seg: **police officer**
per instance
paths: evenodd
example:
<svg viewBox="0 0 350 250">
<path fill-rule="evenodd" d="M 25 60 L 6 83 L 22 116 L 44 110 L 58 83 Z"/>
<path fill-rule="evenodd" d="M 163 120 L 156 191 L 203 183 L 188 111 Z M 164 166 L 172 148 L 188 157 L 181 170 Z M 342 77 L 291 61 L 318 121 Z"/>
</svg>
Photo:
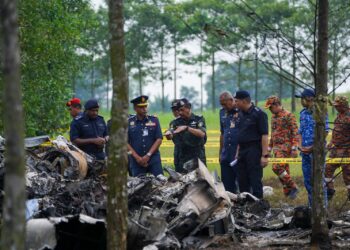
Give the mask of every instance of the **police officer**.
<svg viewBox="0 0 350 250">
<path fill-rule="evenodd" d="M 279 98 L 276 96 L 271 96 L 266 99 L 265 108 L 270 110 L 272 114 L 271 123 L 271 137 L 269 143 L 269 152 L 273 152 L 275 158 L 282 158 L 297 157 L 298 153 L 297 149 L 298 145 L 298 129 L 296 120 L 295 115 L 284 109 Z M 285 196 L 290 198 L 295 199 L 299 191 L 296 184 L 292 179 L 290 175 L 289 164 L 283 163 L 275 163 L 272 167 L 273 171 L 278 177 L 280 181 L 283 186 L 283 192 Z"/>
<path fill-rule="evenodd" d="M 308 203 L 310 207 L 312 204 L 312 185 L 311 181 L 312 175 L 312 155 L 314 139 L 315 119 L 314 121 L 313 114 L 315 93 L 313 89 L 305 89 L 299 94 L 294 96 L 301 99 L 301 103 L 303 107 L 300 113 L 300 125 L 298 133 L 299 133 L 299 148 L 301 153 L 302 159 L 302 168 L 304 179 L 304 185 L 308 193 Z M 329 131 L 328 116 L 325 125 L 327 133 Z"/>
<path fill-rule="evenodd" d="M 204 145 L 206 141 L 206 128 L 205 119 L 201 116 L 193 114 L 191 108 L 191 104 L 186 98 L 182 98 L 177 102 L 177 106 L 179 113 L 180 118 L 174 120 L 170 128 L 171 134 L 168 138 L 172 138 L 178 142 L 179 157 L 178 172 L 184 172 L 183 166 L 185 162 L 193 159 L 198 158 L 206 165 L 206 159 Z"/>
<path fill-rule="evenodd" d="M 137 176 L 148 173 L 152 173 L 154 176 L 163 175 L 159 148 L 162 142 L 162 134 L 160 124 L 158 118 L 147 114 L 148 101 L 148 96 L 142 95 L 130 101 L 133 104 L 136 115 L 128 118 L 128 152 L 131 157 L 128 158 L 131 160 L 130 165 L 131 171 L 133 176 Z"/>
<path fill-rule="evenodd" d="M 237 167 L 231 167 L 229 164 L 235 160 L 238 142 L 237 140 L 238 134 L 238 129 L 236 125 L 238 118 L 238 110 L 235 103 L 234 99 L 231 93 L 226 91 L 219 96 L 222 109 L 220 109 L 220 141 L 219 158 L 221 169 L 221 174 L 223 183 L 226 190 L 233 193 L 237 192 Z"/>
<path fill-rule="evenodd" d="M 178 137 L 172 137 L 171 134 L 172 134 L 175 120 L 180 118 L 179 114 L 179 110 L 177 104 L 179 100 L 177 99 L 175 99 L 171 104 L 171 108 L 173 115 L 175 119 L 170 122 L 169 124 L 169 128 L 164 135 L 165 135 L 168 140 L 173 140 L 174 146 L 174 163 L 175 169 L 178 173 L 180 171 L 179 166 L 179 159 L 180 161 L 179 154 L 179 144 Z"/>
<path fill-rule="evenodd" d="M 73 119 L 78 119 L 83 116 L 82 108 L 81 104 L 81 100 L 78 98 L 73 98 L 67 102 L 66 105 L 67 106 L 71 116 L 72 116 Z"/>
<path fill-rule="evenodd" d="M 103 117 L 98 115 L 99 107 L 98 100 L 92 99 L 87 101 L 84 107 L 85 109 L 84 115 L 77 119 L 73 120 L 70 131 L 70 140 L 75 144 L 82 150 L 87 153 L 96 157 L 97 160 L 104 160 L 105 156 L 104 147 L 108 139 L 107 132 L 107 127 Z"/>
<path fill-rule="evenodd" d="M 263 173 L 263 167 L 267 167 L 269 154 L 268 151 L 268 121 L 267 114 L 259 108 L 254 106 L 251 102 L 250 93 L 244 90 L 236 91 L 235 98 L 236 104 L 240 111 L 237 124 L 239 129 L 238 134 L 238 142 L 239 146 L 238 153 L 238 161 L 237 165 L 238 171 L 239 186 L 240 192 L 249 192 L 258 198 L 263 198 L 263 187 L 262 183 Z"/>
<path fill-rule="evenodd" d="M 343 96 L 337 96 L 333 104 L 338 113 L 338 114 L 334 122 L 334 127 L 331 140 L 327 146 L 330 151 L 329 158 L 350 158 L 350 116 L 349 103 L 347 97 Z M 348 199 L 350 199 L 350 163 L 344 163 L 342 164 L 327 164 L 325 172 L 325 179 L 327 186 L 327 193 L 329 201 L 333 197 L 335 192 L 334 185 L 334 180 L 333 176 L 336 169 L 342 166 L 343 179 L 348 191 Z"/>
</svg>

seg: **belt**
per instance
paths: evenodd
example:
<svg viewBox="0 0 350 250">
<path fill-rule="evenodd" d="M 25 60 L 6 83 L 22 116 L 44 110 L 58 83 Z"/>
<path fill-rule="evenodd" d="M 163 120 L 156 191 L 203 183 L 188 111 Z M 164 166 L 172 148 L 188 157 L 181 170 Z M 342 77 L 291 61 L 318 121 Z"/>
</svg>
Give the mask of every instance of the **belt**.
<svg viewBox="0 0 350 250">
<path fill-rule="evenodd" d="M 261 146 L 261 142 L 259 139 L 258 141 L 254 141 L 243 143 L 239 143 L 239 147 L 241 148 L 245 148 L 257 145 Z"/>
</svg>

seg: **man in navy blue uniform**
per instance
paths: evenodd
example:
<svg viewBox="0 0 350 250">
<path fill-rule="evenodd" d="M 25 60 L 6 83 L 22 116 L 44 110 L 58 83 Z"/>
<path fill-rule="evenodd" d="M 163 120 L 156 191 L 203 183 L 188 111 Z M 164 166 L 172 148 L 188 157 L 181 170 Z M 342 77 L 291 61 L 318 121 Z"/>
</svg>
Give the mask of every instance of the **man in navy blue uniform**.
<svg viewBox="0 0 350 250">
<path fill-rule="evenodd" d="M 143 175 L 141 174 L 151 173 L 155 176 L 162 175 L 163 173 L 159 149 L 162 142 L 162 134 L 160 124 L 158 118 L 147 114 L 148 101 L 148 96 L 142 95 L 130 101 L 134 106 L 136 114 L 128 119 L 128 154 L 132 157 L 128 157 L 131 161 L 130 165 L 132 174 L 134 176 Z"/>
<path fill-rule="evenodd" d="M 98 160 L 104 160 L 105 156 L 104 147 L 108 139 L 107 131 L 107 127 L 103 117 L 98 115 L 99 107 L 97 100 L 93 99 L 87 101 L 84 107 L 85 109 L 84 115 L 79 118 L 74 120 L 71 124 L 70 131 L 70 140 L 75 144 L 82 150 L 88 154 L 92 155 Z"/>
<path fill-rule="evenodd" d="M 240 192 L 247 192 L 251 193 L 258 198 L 263 198 L 263 187 L 262 183 L 263 173 L 263 168 L 267 166 L 269 154 L 268 151 L 268 119 L 267 114 L 260 109 L 252 104 L 249 92 L 242 90 L 236 92 L 235 99 L 237 107 L 240 111 L 237 124 L 239 129 L 238 134 L 238 142 L 239 146 L 238 155 L 238 175 Z"/>
<path fill-rule="evenodd" d="M 220 94 L 220 103 L 222 107 L 220 111 L 220 142 L 219 159 L 221 167 L 221 174 L 223 183 L 226 190 L 233 193 L 237 193 L 237 167 L 231 167 L 230 163 L 234 161 L 236 156 L 238 141 L 238 129 L 236 125 L 238 118 L 238 110 L 235 103 L 234 99 L 231 93 L 227 91 Z"/>
</svg>

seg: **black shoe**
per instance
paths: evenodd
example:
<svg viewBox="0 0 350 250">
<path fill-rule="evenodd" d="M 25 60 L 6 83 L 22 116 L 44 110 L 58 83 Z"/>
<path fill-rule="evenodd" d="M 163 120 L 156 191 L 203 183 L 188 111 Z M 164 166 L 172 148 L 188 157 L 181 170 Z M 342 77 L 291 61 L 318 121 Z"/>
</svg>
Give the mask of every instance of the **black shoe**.
<svg viewBox="0 0 350 250">
<path fill-rule="evenodd" d="M 335 193 L 335 190 L 333 189 L 327 189 L 327 198 L 329 202 L 333 197 Z"/>
<path fill-rule="evenodd" d="M 298 188 L 294 188 L 288 193 L 288 197 L 293 200 L 296 198 L 298 193 L 299 193 L 299 189 Z"/>
</svg>

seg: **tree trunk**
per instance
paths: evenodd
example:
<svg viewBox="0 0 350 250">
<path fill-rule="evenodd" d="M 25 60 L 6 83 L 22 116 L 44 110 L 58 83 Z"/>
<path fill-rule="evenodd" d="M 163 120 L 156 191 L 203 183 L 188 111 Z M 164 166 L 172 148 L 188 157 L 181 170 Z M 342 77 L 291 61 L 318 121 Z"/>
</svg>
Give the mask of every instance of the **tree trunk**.
<svg viewBox="0 0 350 250">
<path fill-rule="evenodd" d="M 215 105 L 215 100 L 216 102 L 215 97 L 215 51 L 213 51 L 212 54 L 212 66 L 211 64 L 212 68 L 212 94 L 211 92 L 212 98 L 212 110 L 214 113 L 216 108 Z"/>
<path fill-rule="evenodd" d="M 313 177 L 312 224 L 312 235 L 311 240 L 312 248 L 319 249 L 330 249 L 330 241 L 328 233 L 329 232 L 326 217 L 326 210 L 324 202 L 323 180 L 326 152 L 325 146 L 326 142 L 325 123 L 327 111 L 327 80 L 328 44 L 328 0 L 318 0 L 318 28 L 317 57 L 316 90 L 316 96 L 314 117 L 316 122 L 314 147 L 313 154 Z"/>
<path fill-rule="evenodd" d="M 258 38 L 256 34 L 255 52 L 255 104 L 257 107 L 258 103 L 258 76 L 259 78 L 258 73 Z"/>
<path fill-rule="evenodd" d="M 76 97 L 76 81 L 77 79 L 74 75 L 72 78 L 72 85 L 73 97 Z"/>
<path fill-rule="evenodd" d="M 1 245 L 2 249 L 25 249 L 25 161 L 24 138 L 24 126 L 21 89 L 20 84 L 20 56 L 18 36 L 17 0 L 0 0 L 0 16 L 2 24 L 3 34 L 1 43 L 3 43 L 3 57 L 4 61 L 3 68 L 4 94 L 3 96 L 4 104 L 4 120 L 6 144 L 5 159 L 6 157 L 5 166 L 6 172 L 4 188 L 5 193 L 5 197 L 3 205 L 3 215 Z"/>
<path fill-rule="evenodd" d="M 91 98 L 95 98 L 94 87 L 95 89 L 95 77 L 94 62 L 94 58 L 92 55 L 92 60 L 91 64 L 92 62 L 91 78 L 91 83 L 90 90 Z"/>
<path fill-rule="evenodd" d="M 123 12 L 123 0 L 109 0 L 109 28 L 111 36 L 110 43 L 111 64 L 113 84 L 113 93 L 111 117 L 112 121 L 108 162 L 108 190 L 107 213 L 107 242 L 109 250 L 115 249 L 122 250 L 127 250 L 127 229 L 128 205 L 127 182 L 128 164 L 127 151 L 128 105 L 128 79 L 125 64 L 124 29 Z"/>
<path fill-rule="evenodd" d="M 278 39 L 277 46 L 278 61 L 279 67 L 279 93 L 278 95 L 280 99 L 282 99 L 283 87 L 283 79 L 282 74 L 283 76 L 282 65 L 282 60 L 280 52 L 279 40 Z"/>
<path fill-rule="evenodd" d="M 109 89 L 110 75 L 109 76 L 110 72 L 108 67 L 107 67 L 106 82 L 107 80 L 106 87 L 106 107 L 109 112 L 110 107 L 109 104 Z"/>
<path fill-rule="evenodd" d="M 141 60 L 140 51 L 139 51 L 138 52 L 138 73 L 139 77 L 138 75 L 139 85 L 139 95 L 142 95 L 143 94 L 142 85 L 142 71 Z M 138 51 L 139 49 L 138 47 Z"/>
<path fill-rule="evenodd" d="M 200 46 L 200 50 L 201 48 L 200 53 L 200 84 L 201 88 L 200 92 L 201 98 L 200 96 L 201 100 L 201 113 L 203 113 L 203 57 L 202 59 L 203 53 L 203 47 L 202 43 L 203 43 L 201 39 Z"/>
<path fill-rule="evenodd" d="M 174 35 L 174 63 L 174 99 L 177 99 L 177 46 L 176 35 Z"/>
<path fill-rule="evenodd" d="M 237 90 L 240 90 L 241 88 L 241 69 L 242 61 L 241 57 L 239 57 L 238 64 L 237 80 Z"/>
<path fill-rule="evenodd" d="M 164 44 L 162 41 L 161 48 L 161 79 L 162 95 L 162 111 L 164 114 L 165 110 L 165 105 L 164 88 L 164 57 L 163 59 L 164 55 Z"/>
<path fill-rule="evenodd" d="M 292 64 L 293 76 L 292 78 L 293 82 L 291 92 L 292 92 L 291 101 L 291 111 L 294 112 L 296 111 L 296 102 L 295 98 L 296 90 L 296 54 L 296 50 L 295 46 L 296 46 L 295 30 L 295 26 L 293 26 L 292 37 L 293 35 L 292 47 L 293 45 L 292 60 Z M 295 0 L 293 0 L 292 3 L 293 5 L 293 9 L 295 6 Z"/>
<path fill-rule="evenodd" d="M 296 110 L 296 102 L 295 98 L 296 90 L 296 59 L 295 42 L 293 42 L 293 49 L 292 62 L 293 74 L 292 81 L 293 79 L 292 89 L 291 104 L 291 108 L 292 112 L 295 112 Z"/>
<path fill-rule="evenodd" d="M 332 81 L 333 89 L 332 96 L 333 102 L 335 99 L 335 95 L 336 79 L 337 61 L 337 48 L 336 44 L 337 40 L 337 35 L 336 35 L 334 40 L 333 49 L 333 60 L 332 67 L 333 65 L 332 75 Z M 335 109 L 333 105 L 332 107 L 332 112 L 333 116 L 335 113 Z"/>
</svg>

